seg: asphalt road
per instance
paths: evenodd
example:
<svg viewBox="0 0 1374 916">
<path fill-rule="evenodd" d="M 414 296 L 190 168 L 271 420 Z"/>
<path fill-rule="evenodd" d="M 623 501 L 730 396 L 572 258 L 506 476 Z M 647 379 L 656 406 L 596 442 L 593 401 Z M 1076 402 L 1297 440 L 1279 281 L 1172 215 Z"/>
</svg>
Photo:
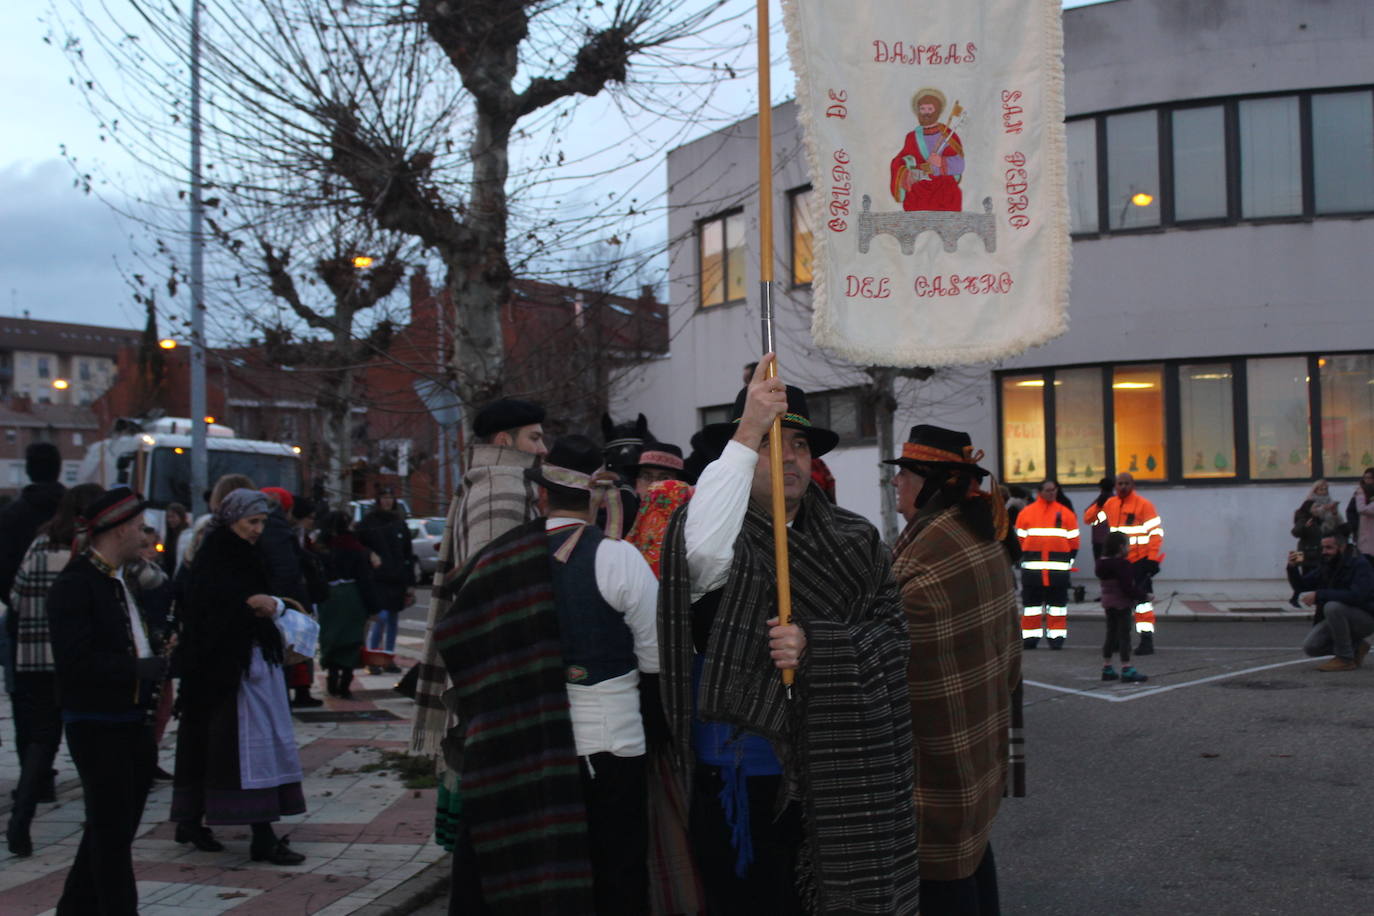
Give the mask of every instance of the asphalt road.
<svg viewBox="0 0 1374 916">
<path fill-rule="evenodd" d="M 1151 681 L 1134 687 L 1100 681 L 1102 624 L 1074 620 L 1065 650 L 1026 652 L 1028 798 L 1005 800 L 993 832 L 1004 916 L 1099 916 L 1110 913 L 1156 916 L 1302 916 L 1331 913 L 1371 913 L 1374 868 L 1369 811 L 1374 753 L 1374 664 L 1351 673 L 1321 673 L 1296 649 L 1307 629 L 1302 621 L 1197 623 L 1162 621 L 1155 655 L 1135 660 Z M 446 912 L 441 899 L 413 912 L 431 916 Z"/>
<path fill-rule="evenodd" d="M 1374 764 L 1374 665 L 1350 673 L 1322 673 L 1296 649 L 1308 627 L 1301 621 L 1241 623 L 1161 623 L 1156 654 L 1136 661 L 1151 680 L 1143 686 L 1114 686 L 1100 681 L 1102 624 L 1074 622 L 1064 652 L 1042 648 L 1025 654 L 1025 680 L 1055 687 L 1027 686 L 1028 798 L 1005 800 L 993 834 L 1005 915 L 1097 916 L 1105 912 L 1141 914 L 1300 914 L 1373 912 L 1369 815 L 1370 766 Z"/>
</svg>

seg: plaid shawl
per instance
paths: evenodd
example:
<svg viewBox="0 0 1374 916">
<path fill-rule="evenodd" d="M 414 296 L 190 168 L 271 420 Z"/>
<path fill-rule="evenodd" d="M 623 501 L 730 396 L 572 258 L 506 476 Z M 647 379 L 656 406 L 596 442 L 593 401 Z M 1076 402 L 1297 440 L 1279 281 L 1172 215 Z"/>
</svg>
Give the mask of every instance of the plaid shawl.
<svg viewBox="0 0 1374 916">
<path fill-rule="evenodd" d="M 445 732 L 451 725 L 449 711 L 442 698 L 448 683 L 434 638 L 435 625 L 449 612 L 449 591 L 441 587 L 455 578 L 464 564 L 493 540 L 536 516 L 534 488 L 523 478 L 523 470 L 534 465 L 537 456 L 510 448 L 481 444 L 473 448 L 459 493 L 451 503 L 438 554 L 438 563 L 430 603 L 425 640 L 416 687 L 416 707 L 411 749 L 414 754 L 438 755 Z"/>
<path fill-rule="evenodd" d="M 461 773 L 463 817 L 469 824 L 485 901 L 502 914 L 592 914 L 592 875 L 587 853 L 586 816 L 568 703 L 544 521 L 540 518 L 496 539 L 443 588 L 452 608 L 434 629 L 434 638 L 456 692 L 463 733 Z"/>
<path fill-rule="evenodd" d="M 769 656 L 765 621 L 776 613 L 776 588 L 771 519 L 751 506 L 734 546 L 733 563 L 712 628 L 698 698 L 702 718 L 730 723 L 769 739 L 783 764 L 788 796 L 803 804 L 807 873 L 797 876 L 810 913 L 915 913 L 918 909 L 918 881 L 912 797 L 912 746 L 905 677 L 909 646 L 887 552 L 876 530 L 860 517 L 830 504 L 817 487 L 809 488 L 789 536 L 794 621 L 804 629 L 808 643 L 790 703 Z M 664 546 L 659 628 L 664 703 L 674 737 L 678 779 L 689 793 L 694 756 L 690 743 L 692 643 L 689 575 L 685 555 L 685 516 L 690 507 L 674 515 Z"/>
<path fill-rule="evenodd" d="M 965 524 L 957 507 L 947 507 L 918 516 L 901 535 L 894 550 L 894 570 L 910 628 L 912 651 L 908 672 L 912 725 L 916 748 L 916 797 L 922 879 L 955 880 L 972 875 L 981 860 L 1007 782 L 1012 695 L 1020 680 L 1021 642 L 1010 563 L 1000 542 L 979 537 Z"/>
<path fill-rule="evenodd" d="M 10 613 L 15 616 L 17 630 L 14 649 L 16 673 L 50 672 L 55 671 L 46 608 L 47 594 L 72 555 L 71 549 L 52 543 L 47 534 L 40 534 L 29 547 L 15 576 L 12 591 L 9 597 Z"/>
</svg>

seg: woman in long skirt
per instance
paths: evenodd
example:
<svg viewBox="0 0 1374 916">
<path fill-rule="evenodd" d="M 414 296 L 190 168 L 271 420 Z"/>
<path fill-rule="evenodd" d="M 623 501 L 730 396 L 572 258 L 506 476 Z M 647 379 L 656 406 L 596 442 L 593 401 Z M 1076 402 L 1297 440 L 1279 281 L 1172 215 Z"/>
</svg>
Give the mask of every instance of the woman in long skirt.
<svg viewBox="0 0 1374 916">
<path fill-rule="evenodd" d="M 274 833 L 271 822 L 305 811 L 301 771 L 283 672 L 285 649 L 275 618 L 285 611 L 281 600 L 267 593 L 267 573 L 255 547 L 269 510 L 266 497 L 257 490 L 237 489 L 224 498 L 192 563 L 187 598 L 192 613 L 183 623 L 182 719 L 179 729 L 171 820 L 181 824 L 252 825 L 251 859 L 281 865 L 297 865 L 305 859 Z"/>
<path fill-rule="evenodd" d="M 352 520 L 346 512 L 330 512 L 324 521 L 322 542 L 327 551 L 323 559 L 325 573 L 330 585 L 330 597 L 319 607 L 321 664 L 327 669 L 327 691 L 333 697 L 352 699 L 350 688 L 354 670 L 361 666 L 361 653 L 368 619 L 377 616 L 379 610 L 369 550 L 352 532 Z"/>
</svg>

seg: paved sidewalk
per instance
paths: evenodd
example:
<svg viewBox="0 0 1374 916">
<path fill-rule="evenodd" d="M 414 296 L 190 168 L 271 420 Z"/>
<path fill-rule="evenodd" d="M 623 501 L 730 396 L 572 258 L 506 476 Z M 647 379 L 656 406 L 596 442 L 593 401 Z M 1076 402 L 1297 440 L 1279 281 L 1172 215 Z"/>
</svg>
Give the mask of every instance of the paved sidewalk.
<svg viewBox="0 0 1374 916">
<path fill-rule="evenodd" d="M 410 737 L 413 702 L 391 691 L 399 675 L 369 676 L 362 670 L 354 680 L 352 702 L 327 698 L 321 672 L 314 695 L 327 699 L 324 708 L 296 711 L 296 733 L 305 776 L 306 814 L 277 823 L 278 834 L 289 834 L 292 848 L 308 857 L 302 865 L 290 868 L 251 862 L 248 855 L 248 827 L 213 828 L 227 850 L 208 854 L 174 842 L 174 826 L 166 820 L 171 800 L 171 782 L 156 782 L 133 850 L 142 916 L 196 916 L 231 912 L 237 914 L 315 914 L 326 916 L 404 912 L 446 880 L 445 852 L 432 841 L 435 789 L 406 790 L 393 770 L 362 771 L 363 767 L 380 762 L 386 750 L 405 751 Z M 58 802 L 40 806 L 32 831 L 36 854 L 27 859 L 14 858 L 0 845 L 0 912 L 7 916 L 33 916 L 53 912 L 82 833 L 83 809 L 80 785 L 64 744 L 58 759 Z M 8 820 L 9 794 L 18 776 L 9 697 L 0 697 L 0 809 Z M 424 619 L 402 619 L 396 650 L 405 668 L 419 659 Z M 172 771 L 175 745 L 175 720 L 160 746 L 160 765 Z"/>
</svg>

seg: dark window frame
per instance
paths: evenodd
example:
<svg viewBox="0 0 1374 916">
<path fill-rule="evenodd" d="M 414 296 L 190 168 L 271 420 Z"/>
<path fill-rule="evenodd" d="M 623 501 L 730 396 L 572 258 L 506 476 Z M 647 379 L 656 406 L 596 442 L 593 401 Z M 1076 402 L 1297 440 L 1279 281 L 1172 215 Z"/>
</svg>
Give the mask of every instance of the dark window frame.
<svg viewBox="0 0 1374 916">
<path fill-rule="evenodd" d="M 1348 475 L 1327 474 L 1322 446 L 1322 398 L 1319 360 L 1324 357 L 1351 355 L 1374 355 L 1371 349 L 1333 349 L 1329 350 L 1223 355 L 1200 355 L 1177 358 L 1125 360 L 1102 363 L 1091 362 L 998 370 L 993 373 L 994 414 L 998 453 L 998 473 L 1006 480 L 1006 448 L 1003 440 L 1004 414 L 1002 383 L 1005 377 L 1039 374 L 1043 378 L 1042 401 L 1046 432 L 1044 477 L 1058 479 L 1059 471 L 1053 421 L 1055 407 L 1053 395 L 1056 372 L 1077 369 L 1101 369 L 1103 388 L 1104 445 L 1106 460 L 1103 476 L 1112 477 L 1119 471 L 1115 466 L 1114 415 L 1112 380 L 1114 367 L 1150 365 L 1163 365 L 1165 446 L 1168 465 L 1165 480 L 1149 482 L 1155 486 L 1214 487 L 1306 483 L 1319 479 L 1342 482 L 1359 480 L 1359 467 Z M 1309 433 L 1311 460 L 1311 476 L 1275 478 L 1252 478 L 1249 457 L 1248 360 L 1303 357 L 1308 369 Z M 1183 473 L 1179 367 L 1200 362 L 1229 364 L 1232 375 L 1232 397 L 1235 476 L 1228 478 L 1186 478 Z M 1065 486 L 1090 486 L 1083 483 Z"/>
<path fill-rule="evenodd" d="M 1374 84 L 1356 84 L 1192 99 L 1160 104 L 1134 106 L 1086 113 L 1066 119 L 1071 122 L 1090 120 L 1094 122 L 1097 142 L 1097 190 L 1098 230 L 1073 233 L 1071 237 L 1076 240 L 1155 233 L 1176 229 L 1202 229 L 1241 224 L 1288 223 L 1333 219 L 1363 219 L 1374 216 L 1374 210 L 1339 212 L 1318 212 L 1315 205 L 1314 154 L 1312 115 L 1312 97 L 1320 95 L 1367 91 L 1374 102 Z M 1242 101 L 1293 96 L 1297 99 L 1299 108 L 1301 195 L 1301 213 L 1261 217 L 1242 217 L 1239 106 Z M 1111 203 L 1108 199 L 1109 167 L 1106 144 L 1108 116 L 1151 110 L 1157 113 L 1159 128 L 1160 221 L 1158 225 L 1111 229 Z M 1179 220 L 1174 218 L 1174 197 L 1172 133 L 1173 112 L 1180 110 L 1221 105 L 1223 109 L 1227 200 L 1226 217 Z"/>
</svg>

